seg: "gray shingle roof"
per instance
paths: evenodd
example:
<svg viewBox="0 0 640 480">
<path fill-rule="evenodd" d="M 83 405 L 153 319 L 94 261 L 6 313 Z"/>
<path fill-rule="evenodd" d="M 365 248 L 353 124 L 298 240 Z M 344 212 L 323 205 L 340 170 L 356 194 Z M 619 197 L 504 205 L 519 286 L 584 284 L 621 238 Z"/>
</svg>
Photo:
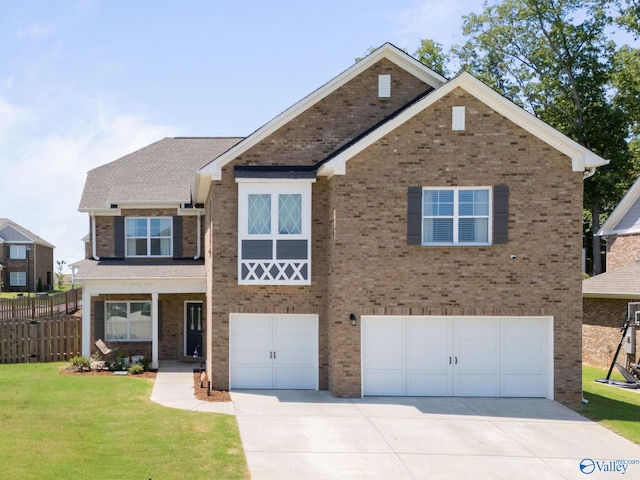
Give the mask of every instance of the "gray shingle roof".
<svg viewBox="0 0 640 480">
<path fill-rule="evenodd" d="M 80 211 L 109 208 L 111 204 L 152 203 L 189 203 L 197 171 L 243 139 L 239 137 L 227 137 L 225 138 L 165 138 L 119 159 L 89 171 L 79 206 Z"/>
<path fill-rule="evenodd" d="M 583 280 L 582 289 L 584 297 L 624 298 L 636 298 L 640 297 L 640 262 L 634 262 L 627 265 L 611 271 Z"/>
<path fill-rule="evenodd" d="M 206 279 L 206 270 L 203 261 L 186 260 L 182 261 L 153 261 L 143 262 L 139 261 L 103 260 L 98 261 L 85 259 L 71 265 L 77 269 L 75 276 L 78 281 L 87 280 L 134 279 L 193 279 Z"/>
</svg>

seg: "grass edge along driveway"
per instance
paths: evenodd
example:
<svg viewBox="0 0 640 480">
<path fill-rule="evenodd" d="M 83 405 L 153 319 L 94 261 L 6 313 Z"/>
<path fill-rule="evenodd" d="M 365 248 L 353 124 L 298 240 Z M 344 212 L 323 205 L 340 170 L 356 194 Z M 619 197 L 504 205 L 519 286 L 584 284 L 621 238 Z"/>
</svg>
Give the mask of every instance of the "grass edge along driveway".
<svg viewBox="0 0 640 480">
<path fill-rule="evenodd" d="M 127 376 L 98 376 L 68 375 L 59 373 L 68 363 L 48 363 L 44 364 L 0 364 L 0 450 L 2 457 L 0 464 L 0 478 L 41 479 L 60 479 L 81 478 L 85 480 L 110 478 L 127 479 L 199 479 L 206 478 L 249 479 L 249 474 L 235 417 L 226 415 L 185 411 L 160 406 L 149 400 L 154 380 Z"/>
<path fill-rule="evenodd" d="M 607 385 L 594 381 L 598 379 L 606 378 L 607 370 L 583 365 L 583 387 L 584 397 L 589 403 L 578 409 L 578 413 L 597 422 L 618 434 L 637 444 L 640 444 L 640 390 L 631 390 Z M 616 370 L 611 379 L 621 380 L 622 378 Z"/>
</svg>

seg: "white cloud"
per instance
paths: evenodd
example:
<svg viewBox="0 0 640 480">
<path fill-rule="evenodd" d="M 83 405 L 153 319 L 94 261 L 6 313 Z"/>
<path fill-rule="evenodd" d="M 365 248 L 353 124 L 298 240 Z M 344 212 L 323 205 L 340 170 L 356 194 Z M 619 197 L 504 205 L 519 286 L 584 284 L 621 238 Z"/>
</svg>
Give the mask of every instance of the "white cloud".
<svg viewBox="0 0 640 480">
<path fill-rule="evenodd" d="M 99 110 L 90 121 L 77 123 L 69 128 L 50 132 L 38 137 L 29 137 L 24 130 L 21 136 L 0 144 L 0 166 L 2 170 L 0 196 L 0 217 L 8 217 L 27 228 L 56 246 L 55 259 L 65 259 L 68 263 L 84 258 L 84 247 L 80 239 L 88 232 L 87 214 L 80 214 L 77 210 L 87 171 L 100 165 L 107 163 L 164 137 L 175 135 L 174 129 L 164 126 L 147 124 L 143 118 L 129 114 L 109 114 Z"/>
<path fill-rule="evenodd" d="M 23 123 L 31 117 L 31 113 L 28 109 L 9 104 L 3 97 L 0 97 L 0 141 L 4 136 L 8 135 L 11 128 Z"/>
</svg>

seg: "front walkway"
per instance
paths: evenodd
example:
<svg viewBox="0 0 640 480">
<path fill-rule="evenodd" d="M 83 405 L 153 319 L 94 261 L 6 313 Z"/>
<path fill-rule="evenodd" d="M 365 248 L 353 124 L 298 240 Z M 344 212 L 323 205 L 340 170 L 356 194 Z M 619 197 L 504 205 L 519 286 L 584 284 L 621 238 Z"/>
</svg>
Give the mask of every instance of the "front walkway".
<svg viewBox="0 0 640 480">
<path fill-rule="evenodd" d="M 194 396 L 193 369 L 196 364 L 192 364 L 175 361 L 160 361 L 158 373 L 155 380 L 151 398 L 153 402 L 172 408 L 202 412 L 208 412 L 228 414 L 234 414 L 233 402 L 208 402 L 199 400 Z"/>
</svg>

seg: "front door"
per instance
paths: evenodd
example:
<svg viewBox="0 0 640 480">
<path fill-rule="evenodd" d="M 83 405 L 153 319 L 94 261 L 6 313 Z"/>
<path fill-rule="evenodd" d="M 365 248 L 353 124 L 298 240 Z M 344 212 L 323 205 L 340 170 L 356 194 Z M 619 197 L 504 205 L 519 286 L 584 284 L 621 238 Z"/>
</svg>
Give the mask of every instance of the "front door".
<svg viewBox="0 0 640 480">
<path fill-rule="evenodd" d="M 204 327 L 204 320 L 203 302 L 185 302 L 185 356 L 204 357 L 203 351 L 204 351 L 203 339 Z"/>
</svg>

